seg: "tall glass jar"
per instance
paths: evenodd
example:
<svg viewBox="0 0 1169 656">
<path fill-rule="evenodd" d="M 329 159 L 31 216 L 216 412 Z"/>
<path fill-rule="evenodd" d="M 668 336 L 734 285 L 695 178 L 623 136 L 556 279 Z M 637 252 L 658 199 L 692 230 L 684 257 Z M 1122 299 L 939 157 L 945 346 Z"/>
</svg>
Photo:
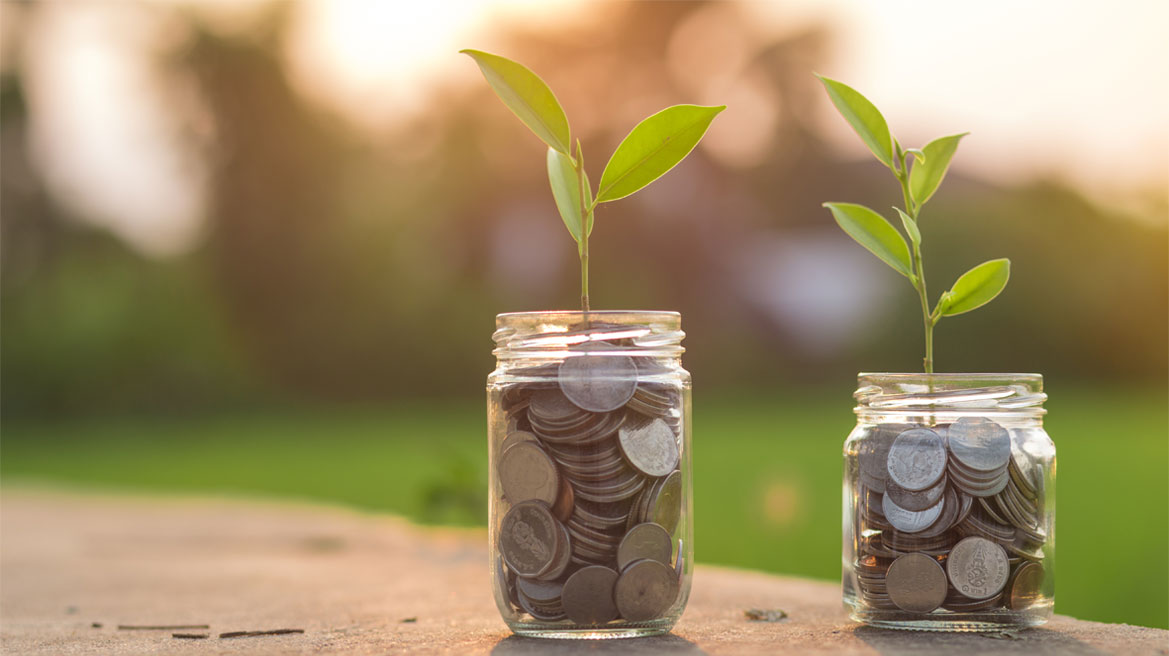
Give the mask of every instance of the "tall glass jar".
<svg viewBox="0 0 1169 656">
<path fill-rule="evenodd" d="M 677 312 L 540 312 L 500 314 L 494 336 L 497 369 L 488 376 L 489 506 L 490 569 L 497 605 L 505 622 L 519 635 L 556 638 L 609 638 L 651 635 L 669 632 L 681 614 L 689 596 L 693 554 L 690 439 L 690 375 L 681 365 L 683 334 Z"/>
<path fill-rule="evenodd" d="M 1044 624 L 1052 614 L 1054 589 L 1055 505 L 1055 447 L 1042 425 L 1046 397 L 1038 374 L 882 374 L 860 374 L 856 396 L 858 423 L 844 444 L 843 529 L 843 600 L 853 619 L 870 625 L 889 628 L 959 631 L 999 630 Z"/>
</svg>

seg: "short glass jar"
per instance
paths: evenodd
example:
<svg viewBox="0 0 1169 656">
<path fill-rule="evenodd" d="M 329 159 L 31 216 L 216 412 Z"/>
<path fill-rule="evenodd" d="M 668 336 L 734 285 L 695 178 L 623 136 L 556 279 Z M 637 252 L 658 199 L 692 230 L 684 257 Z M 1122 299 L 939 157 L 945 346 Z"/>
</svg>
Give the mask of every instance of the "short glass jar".
<svg viewBox="0 0 1169 656">
<path fill-rule="evenodd" d="M 853 619 L 877 627 L 928 630 L 965 631 L 998 630 L 1039 625 L 1051 618 L 1054 598 L 1055 494 L 1055 446 L 1043 428 L 1042 376 L 1035 374 L 934 374 L 879 373 L 859 375 L 855 411 L 859 421 L 844 444 L 842 584 L 844 603 Z"/>
<path fill-rule="evenodd" d="M 514 312 L 498 315 L 494 336 L 497 367 L 487 380 L 489 459 L 489 553 L 495 599 L 503 619 L 517 635 L 555 638 L 617 638 L 668 633 L 682 613 L 689 596 L 693 560 L 690 437 L 690 375 L 681 365 L 683 334 L 677 312 Z"/>
</svg>

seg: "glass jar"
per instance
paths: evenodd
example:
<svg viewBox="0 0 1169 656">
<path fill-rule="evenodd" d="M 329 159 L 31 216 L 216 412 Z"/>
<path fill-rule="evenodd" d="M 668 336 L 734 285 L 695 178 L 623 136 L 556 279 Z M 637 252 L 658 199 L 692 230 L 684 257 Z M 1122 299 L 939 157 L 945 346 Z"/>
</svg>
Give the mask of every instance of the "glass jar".
<svg viewBox="0 0 1169 656">
<path fill-rule="evenodd" d="M 995 630 L 1041 625 L 1052 616 L 1054 588 L 1055 446 L 1043 428 L 1042 376 L 1035 374 L 882 374 L 859 374 L 856 393 L 858 423 L 844 444 L 842 586 L 844 603 L 854 620 L 878 627 L 929 630 L 966 631 Z"/>
<path fill-rule="evenodd" d="M 497 367 L 487 379 L 489 462 L 489 534 L 491 575 L 497 605 L 505 622 L 518 635 L 555 638 L 612 638 L 660 634 L 670 631 L 688 602 L 693 561 L 690 438 L 690 375 L 681 365 L 683 334 L 677 312 L 514 312 L 498 315 L 494 336 Z"/>
</svg>

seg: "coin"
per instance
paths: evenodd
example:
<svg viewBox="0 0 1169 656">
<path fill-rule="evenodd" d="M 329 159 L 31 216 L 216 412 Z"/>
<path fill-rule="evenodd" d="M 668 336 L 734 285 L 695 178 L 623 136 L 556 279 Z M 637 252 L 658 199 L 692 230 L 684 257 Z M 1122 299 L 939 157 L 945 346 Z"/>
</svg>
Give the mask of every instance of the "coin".
<svg viewBox="0 0 1169 656">
<path fill-rule="evenodd" d="M 860 476 L 864 478 L 866 486 L 878 493 L 884 493 L 888 474 L 887 464 L 889 451 L 893 442 L 900 433 L 910 428 L 908 425 L 882 425 L 873 429 L 871 433 L 863 438 L 858 445 L 858 451 L 857 456 Z"/>
<path fill-rule="evenodd" d="M 592 355 L 586 354 L 565 359 L 559 367 L 558 378 L 559 386 L 565 397 L 580 408 L 592 412 L 608 412 L 622 407 L 632 398 L 637 387 L 637 368 L 632 358 L 624 355 Z"/>
<path fill-rule="evenodd" d="M 627 566 L 619 576 L 614 589 L 614 598 L 621 617 L 631 622 L 646 621 L 660 617 L 676 599 L 678 594 L 678 583 L 673 569 L 659 562 L 651 560 L 639 560 Z"/>
<path fill-rule="evenodd" d="M 627 423 L 618 430 L 618 443 L 624 456 L 631 466 L 647 476 L 656 477 L 666 476 L 677 468 L 679 461 L 679 452 L 674 433 L 662 419 L 655 419 L 648 422 L 632 425 Z"/>
<path fill-rule="evenodd" d="M 554 558 L 548 566 L 538 574 L 536 578 L 547 581 L 557 579 L 564 574 L 571 562 L 572 549 L 571 551 L 572 541 L 569 532 L 564 524 L 557 523 L 560 535 L 556 545 L 556 554 Z"/>
<path fill-rule="evenodd" d="M 536 436 L 530 432 L 521 430 L 514 430 L 509 432 L 506 438 L 501 442 L 497 453 L 501 455 L 511 447 L 521 442 L 538 442 Z"/>
<path fill-rule="evenodd" d="M 552 506 L 551 510 L 553 514 L 559 521 L 564 522 L 571 516 L 574 506 L 574 492 L 571 484 L 566 477 L 561 477 L 561 483 L 557 498 Z"/>
<path fill-rule="evenodd" d="M 1045 573 L 1043 566 L 1035 562 L 1027 562 L 1018 566 L 1008 586 L 1007 607 L 1013 610 L 1019 610 L 1033 605 L 1039 600 Z"/>
<path fill-rule="evenodd" d="M 963 539 L 954 546 L 947 559 L 946 570 L 951 583 L 958 592 L 969 599 L 986 599 L 1000 593 L 1008 582 L 1009 566 L 1006 553 L 1001 546 L 984 538 L 973 536 Z"/>
<path fill-rule="evenodd" d="M 627 532 L 621 541 L 617 551 L 617 565 L 619 570 L 623 570 L 632 562 L 643 559 L 648 559 L 657 561 L 667 565 L 671 562 L 673 546 L 673 542 L 669 532 L 659 525 L 654 523 L 643 523 L 635 526 Z"/>
<path fill-rule="evenodd" d="M 668 533 L 673 534 L 677 528 L 681 518 L 682 498 L 683 492 L 681 471 L 675 470 L 663 479 L 658 486 L 649 506 L 647 519 L 661 525 Z"/>
<path fill-rule="evenodd" d="M 919 491 L 934 486 L 946 472 L 946 449 L 940 437 L 930 429 L 918 428 L 903 432 L 894 441 L 890 448 L 887 460 L 889 479 L 906 490 Z"/>
<path fill-rule="evenodd" d="M 924 530 L 933 524 L 939 517 L 942 509 L 943 504 L 939 503 L 932 507 L 920 512 L 909 511 L 898 506 L 888 495 L 884 495 L 882 502 L 882 510 L 885 517 L 897 530 L 908 533 L 914 533 Z"/>
<path fill-rule="evenodd" d="M 935 559 L 921 553 L 911 553 L 899 557 L 891 564 L 886 575 L 886 584 L 890 600 L 899 608 L 908 612 L 927 613 L 939 607 L 945 599 L 948 591 L 947 577 L 942 567 Z"/>
<path fill-rule="evenodd" d="M 560 600 L 564 584 L 552 581 L 541 581 L 522 577 L 517 580 L 516 586 L 518 591 L 532 601 L 539 604 L 549 604 Z"/>
<path fill-rule="evenodd" d="M 538 390 L 532 395 L 528 409 L 530 415 L 553 422 L 560 422 L 569 421 L 583 415 L 581 409 L 573 404 L 557 389 Z"/>
<path fill-rule="evenodd" d="M 517 503 L 505 514 L 499 529 L 499 549 L 509 569 L 520 576 L 534 577 L 555 564 L 558 542 L 562 537 L 559 529 L 559 525 L 544 502 L 536 500 Z"/>
<path fill-rule="evenodd" d="M 561 487 L 560 478 L 555 464 L 545 451 L 535 442 L 526 441 L 515 444 L 502 454 L 498 465 L 499 479 L 504 495 L 510 502 L 515 503 L 531 500 L 539 500 L 552 505 L 556 500 Z"/>
<path fill-rule="evenodd" d="M 604 624 L 618 617 L 618 610 L 614 600 L 614 588 L 619 576 L 617 572 L 607 567 L 593 565 L 581 568 L 571 575 L 563 585 L 562 605 L 568 619 L 578 624 L 587 625 Z"/>
<path fill-rule="evenodd" d="M 946 488 L 946 477 L 944 473 L 942 479 L 935 485 L 924 490 L 916 491 L 906 490 L 892 480 L 886 481 L 886 488 L 885 495 L 891 498 L 898 506 L 911 511 L 921 511 L 936 505 L 940 500 Z"/>
<path fill-rule="evenodd" d="M 983 417 L 963 417 L 950 426 L 948 438 L 949 451 L 958 462 L 970 469 L 981 471 L 995 471 L 1007 466 L 1011 456 L 1011 442 L 1009 432 L 1000 425 Z"/>
</svg>

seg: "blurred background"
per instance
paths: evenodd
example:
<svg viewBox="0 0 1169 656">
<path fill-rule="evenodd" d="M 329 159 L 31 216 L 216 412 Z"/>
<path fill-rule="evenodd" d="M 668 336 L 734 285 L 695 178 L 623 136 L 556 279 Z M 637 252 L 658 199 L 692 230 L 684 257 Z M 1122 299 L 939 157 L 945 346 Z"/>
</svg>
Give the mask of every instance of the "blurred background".
<svg viewBox="0 0 1169 656">
<path fill-rule="evenodd" d="M 856 371 L 917 371 L 923 343 L 916 297 L 906 282 L 842 234 L 820 204 L 834 199 L 884 208 L 901 203 L 898 187 L 834 111 L 811 73 L 842 79 L 872 99 L 907 146 L 968 130 L 947 180 L 923 214 L 926 266 L 935 296 L 963 271 L 988 258 L 1011 257 L 1012 283 L 993 305 L 939 324 L 935 349 L 939 371 L 1035 371 L 1046 375 L 1050 431 L 1060 453 L 1058 611 L 1089 619 L 1169 627 L 1169 44 L 1169 7 L 1139 0 L 1099 3 L 731 2 L 362 2 L 3 2 L 0 17 L 0 467 L 4 482 L 174 493 L 265 495 L 339 503 L 435 523 L 474 525 L 485 522 L 486 457 L 482 385 L 493 364 L 490 338 L 497 312 L 571 308 L 579 301 L 577 253 L 547 190 L 543 146 L 493 96 L 462 47 L 486 49 L 528 64 L 558 93 L 597 180 L 609 153 L 637 120 L 672 103 L 727 104 L 703 142 L 685 162 L 639 195 L 600 208 L 591 244 L 593 307 L 679 310 L 687 333 L 685 363 L 695 376 L 696 533 L 700 560 L 831 580 L 839 573 L 839 449 L 849 429 Z"/>
</svg>

